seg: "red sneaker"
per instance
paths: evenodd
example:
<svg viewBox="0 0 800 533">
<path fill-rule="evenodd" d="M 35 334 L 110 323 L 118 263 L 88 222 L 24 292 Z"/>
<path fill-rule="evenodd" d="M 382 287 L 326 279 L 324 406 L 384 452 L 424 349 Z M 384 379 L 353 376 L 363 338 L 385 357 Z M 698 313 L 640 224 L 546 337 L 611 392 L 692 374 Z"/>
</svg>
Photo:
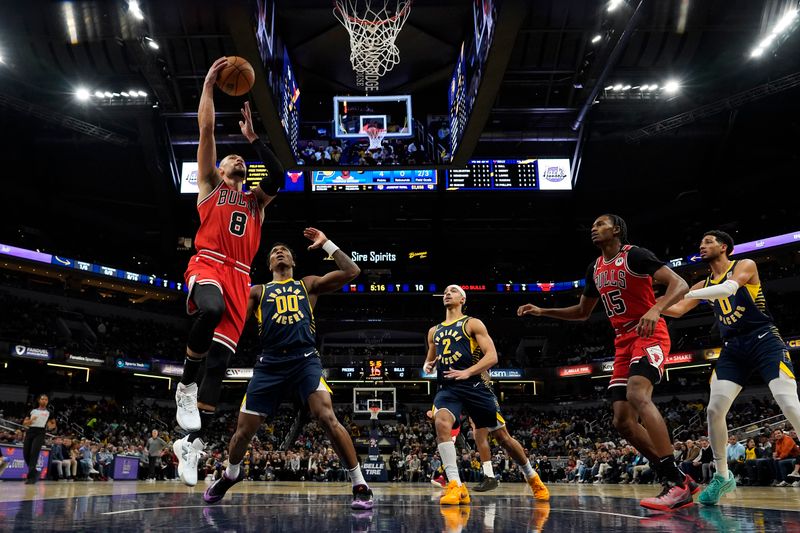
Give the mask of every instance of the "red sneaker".
<svg viewBox="0 0 800 533">
<path fill-rule="evenodd" d="M 692 494 L 688 484 L 681 486 L 665 483 L 662 492 L 657 496 L 653 498 L 647 498 L 640 501 L 640 506 L 650 509 L 662 511 L 672 511 L 693 505 Z"/>
<path fill-rule="evenodd" d="M 431 484 L 438 487 L 445 488 L 447 485 L 444 476 L 440 475 L 438 477 L 431 479 Z"/>
</svg>

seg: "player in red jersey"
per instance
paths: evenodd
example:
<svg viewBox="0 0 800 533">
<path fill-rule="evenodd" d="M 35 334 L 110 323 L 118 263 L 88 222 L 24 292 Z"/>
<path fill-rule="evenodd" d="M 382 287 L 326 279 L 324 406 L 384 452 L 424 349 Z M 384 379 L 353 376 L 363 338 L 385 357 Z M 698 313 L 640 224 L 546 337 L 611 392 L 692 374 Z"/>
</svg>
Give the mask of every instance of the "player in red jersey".
<svg viewBox="0 0 800 533">
<path fill-rule="evenodd" d="M 199 190 L 197 205 L 201 223 L 195 238 L 196 253 L 190 260 L 185 276 L 188 290 L 187 312 L 195 317 L 188 338 L 183 374 L 176 392 L 177 422 L 188 434 L 174 443 L 173 448 L 179 460 L 178 473 L 184 483 L 191 486 L 197 483 L 197 459 L 204 445 L 202 441 L 202 427 L 207 425 L 216 408 L 229 358 L 234 354 L 244 324 L 250 285 L 250 266 L 259 246 L 265 208 L 277 194 L 279 180 L 283 177 L 283 170 L 277 158 L 258 138 L 254 131 L 248 102 L 242 110 L 241 130 L 268 168 L 270 174 L 248 192 L 242 190 L 247 171 L 244 159 L 232 153 L 221 160 L 218 169 L 214 134 L 215 112 L 213 97 L 214 86 L 219 73 L 228 65 L 225 57 L 216 60 L 206 75 L 198 111 L 199 136 L 197 181 Z M 202 366 L 205 370 L 200 386 L 195 381 Z"/>
<path fill-rule="evenodd" d="M 678 469 L 672 453 L 673 449 L 665 422 L 652 400 L 653 387 L 662 379 L 665 358 L 670 349 L 670 339 L 662 313 L 689 292 L 687 283 L 648 250 L 627 244 L 627 227 L 623 218 L 606 213 L 593 222 L 591 233 L 592 242 L 601 249 L 602 255 L 590 264 L 586 277 L 586 286 L 578 304 L 567 308 L 544 309 L 531 304 L 522 305 L 516 314 L 548 317 L 565 320 L 587 320 L 600 298 L 616 334 L 614 366 L 609 388 L 614 413 L 613 424 L 620 434 L 645 455 L 664 481 L 664 488 L 659 496 L 642 500 L 641 505 L 651 509 L 672 510 L 693 504 L 692 495 L 699 487 Z M 656 300 L 652 286 L 653 280 L 667 286 L 664 296 Z"/>
</svg>

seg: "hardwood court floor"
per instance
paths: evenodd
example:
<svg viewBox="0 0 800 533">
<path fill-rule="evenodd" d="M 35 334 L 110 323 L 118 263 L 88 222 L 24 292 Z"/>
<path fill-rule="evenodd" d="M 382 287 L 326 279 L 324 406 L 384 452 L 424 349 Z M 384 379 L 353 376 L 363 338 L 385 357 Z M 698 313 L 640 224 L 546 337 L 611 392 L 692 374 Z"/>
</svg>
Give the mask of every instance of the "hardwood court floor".
<svg viewBox="0 0 800 533">
<path fill-rule="evenodd" d="M 374 489 L 376 502 L 373 511 L 351 511 L 350 506 L 350 485 L 341 483 L 243 482 L 233 488 L 222 502 L 214 506 L 205 505 L 201 496 L 207 485 L 202 481 L 192 489 L 175 482 L 43 482 L 33 486 L 7 481 L 0 484 L 0 531 L 28 532 L 57 531 L 143 531 L 358 532 L 420 533 L 425 532 L 497 532 L 536 531 L 582 533 L 606 531 L 638 531 L 673 532 L 702 531 L 778 531 L 784 533 L 800 530 L 800 488 L 742 487 L 724 499 L 719 507 L 694 506 L 674 513 L 655 513 L 639 507 L 638 499 L 656 494 L 661 487 L 653 486 L 550 484 L 552 499 L 548 504 L 535 503 L 529 496 L 527 484 L 507 483 L 488 493 L 471 493 L 472 503 L 467 506 L 444 508 L 438 504 L 439 491 L 428 484 L 375 484 Z"/>
</svg>

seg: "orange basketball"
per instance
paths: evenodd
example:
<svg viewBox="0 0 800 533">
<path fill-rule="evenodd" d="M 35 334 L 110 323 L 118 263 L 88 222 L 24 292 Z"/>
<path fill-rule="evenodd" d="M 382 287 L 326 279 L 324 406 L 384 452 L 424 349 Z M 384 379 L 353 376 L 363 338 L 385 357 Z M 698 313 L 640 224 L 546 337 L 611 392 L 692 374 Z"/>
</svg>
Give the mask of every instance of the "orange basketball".
<svg viewBox="0 0 800 533">
<path fill-rule="evenodd" d="M 248 61 L 241 57 L 237 56 L 227 56 L 228 65 L 220 72 L 216 84 L 224 92 L 232 96 L 240 96 L 245 94 L 250 91 L 254 83 L 255 77 L 254 70 Z"/>
</svg>

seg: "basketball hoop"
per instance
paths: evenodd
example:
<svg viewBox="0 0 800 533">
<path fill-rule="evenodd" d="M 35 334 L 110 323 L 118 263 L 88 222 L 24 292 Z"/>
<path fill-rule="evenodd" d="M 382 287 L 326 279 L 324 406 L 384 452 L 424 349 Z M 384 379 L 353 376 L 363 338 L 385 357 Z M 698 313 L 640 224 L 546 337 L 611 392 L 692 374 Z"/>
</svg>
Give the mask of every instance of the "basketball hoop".
<svg viewBox="0 0 800 533">
<path fill-rule="evenodd" d="M 394 42 L 410 13 L 412 0 L 334 0 L 334 14 L 348 32 L 350 39 L 351 52 L 350 57 L 352 67 L 354 71 L 365 75 L 382 76 L 391 70 L 400 61 L 399 50 Z"/>
<path fill-rule="evenodd" d="M 381 411 L 381 407 L 377 406 L 371 406 L 369 407 L 370 415 L 370 420 L 378 420 L 378 416 Z"/>
<path fill-rule="evenodd" d="M 385 129 L 372 126 L 368 126 L 362 132 L 368 137 L 369 141 L 369 146 L 368 150 L 372 151 L 381 150 L 382 148 L 382 142 L 387 133 Z"/>
</svg>

